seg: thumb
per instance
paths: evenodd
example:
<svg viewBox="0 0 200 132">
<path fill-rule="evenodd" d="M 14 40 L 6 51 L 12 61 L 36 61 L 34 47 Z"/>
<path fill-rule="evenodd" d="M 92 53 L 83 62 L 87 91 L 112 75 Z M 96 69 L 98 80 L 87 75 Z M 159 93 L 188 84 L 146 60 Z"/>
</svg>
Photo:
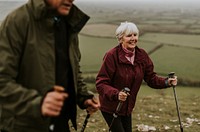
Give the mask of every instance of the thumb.
<svg viewBox="0 0 200 132">
<path fill-rule="evenodd" d="M 54 91 L 60 92 L 64 92 L 65 91 L 64 87 L 56 85 L 56 86 L 53 87 Z"/>
</svg>

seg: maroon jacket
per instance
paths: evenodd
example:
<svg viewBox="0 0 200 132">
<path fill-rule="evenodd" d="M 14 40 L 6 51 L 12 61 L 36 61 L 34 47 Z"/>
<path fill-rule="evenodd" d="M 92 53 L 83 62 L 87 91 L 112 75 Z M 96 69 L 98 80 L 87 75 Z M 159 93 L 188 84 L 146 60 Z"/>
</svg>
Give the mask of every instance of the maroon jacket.
<svg viewBox="0 0 200 132">
<path fill-rule="evenodd" d="M 148 55 L 144 50 L 137 47 L 135 49 L 135 56 L 134 65 L 126 59 L 124 49 L 123 51 L 122 47 L 120 43 L 119 45 L 107 52 L 104 58 L 102 66 L 97 76 L 96 81 L 96 87 L 99 94 L 99 98 L 100 100 L 101 106 L 100 110 L 106 112 L 110 113 L 114 113 L 119 102 L 118 98 L 118 94 L 124 87 L 128 87 L 130 90 L 130 96 L 128 96 L 127 100 L 123 103 L 122 107 L 119 113 L 119 115 L 130 115 L 135 105 L 136 99 L 137 94 L 140 88 L 141 84 L 143 80 L 151 87 L 157 89 L 166 88 L 167 86 L 165 82 L 166 78 L 161 77 L 157 76 L 155 72 L 154 71 L 154 67 L 152 62 Z"/>
</svg>

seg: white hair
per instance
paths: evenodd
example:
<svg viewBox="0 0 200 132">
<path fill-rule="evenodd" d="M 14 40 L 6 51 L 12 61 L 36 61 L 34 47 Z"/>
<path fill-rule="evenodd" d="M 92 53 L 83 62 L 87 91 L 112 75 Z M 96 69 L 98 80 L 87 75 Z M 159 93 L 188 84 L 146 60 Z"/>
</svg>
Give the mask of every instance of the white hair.
<svg viewBox="0 0 200 132">
<path fill-rule="evenodd" d="M 117 28 L 115 33 L 116 35 L 116 39 L 117 37 L 118 41 L 125 35 L 131 34 L 135 33 L 133 34 L 137 33 L 135 34 L 139 35 L 139 31 L 137 27 L 134 23 L 130 22 L 125 21 L 127 22 L 122 22 L 118 28 Z"/>
</svg>

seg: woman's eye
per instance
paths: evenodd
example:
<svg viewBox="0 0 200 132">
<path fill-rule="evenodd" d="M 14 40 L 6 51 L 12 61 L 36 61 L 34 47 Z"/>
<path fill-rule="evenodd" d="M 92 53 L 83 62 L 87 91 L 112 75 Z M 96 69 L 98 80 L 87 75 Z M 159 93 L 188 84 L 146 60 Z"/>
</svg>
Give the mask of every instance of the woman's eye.
<svg viewBox="0 0 200 132">
<path fill-rule="evenodd" d="M 135 34 L 129 34 L 125 36 L 128 37 L 137 36 L 136 32 Z"/>
</svg>

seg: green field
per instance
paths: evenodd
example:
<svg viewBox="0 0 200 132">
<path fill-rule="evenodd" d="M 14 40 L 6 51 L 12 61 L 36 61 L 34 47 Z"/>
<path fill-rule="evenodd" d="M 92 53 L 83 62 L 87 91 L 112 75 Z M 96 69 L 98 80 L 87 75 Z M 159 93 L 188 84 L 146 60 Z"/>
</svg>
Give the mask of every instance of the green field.
<svg viewBox="0 0 200 132">
<path fill-rule="evenodd" d="M 82 55 L 81 64 L 83 72 L 96 72 L 98 71 L 100 67 L 104 56 L 107 50 L 108 50 L 117 45 L 117 40 L 108 38 L 104 38 L 92 37 L 80 35 L 79 40 L 80 38 L 80 47 Z"/>
<path fill-rule="evenodd" d="M 200 64 L 199 58 L 200 56 L 200 45 L 198 42 L 200 41 L 200 37 L 196 35 L 167 34 L 153 33 L 146 33 L 141 36 L 138 45 L 139 47 L 143 48 L 148 52 L 150 51 L 160 44 L 163 44 L 163 46 L 157 50 L 153 52 L 150 56 L 155 66 L 155 71 L 160 74 L 165 75 L 172 71 L 176 72 L 177 76 L 181 79 L 186 80 L 190 82 L 199 82 L 200 74 L 199 70 Z M 117 45 L 117 40 L 113 38 L 108 38 L 96 37 L 80 35 L 80 46 L 82 54 L 82 59 L 81 64 L 83 72 L 95 72 L 97 73 L 102 63 L 103 56 L 108 50 Z M 172 38 L 169 40 L 167 39 Z"/>
<path fill-rule="evenodd" d="M 184 47 L 165 46 L 164 46 L 151 55 L 152 60 L 153 59 L 155 66 L 155 70 L 159 72 L 160 73 L 166 73 L 166 71 L 175 71 L 178 76 L 187 80 L 199 81 L 200 75 L 200 73 L 198 69 L 200 66 L 200 62 L 199 58 L 200 54 L 200 50 L 192 49 L 185 47 Z"/>
<path fill-rule="evenodd" d="M 200 35 L 184 34 L 177 34 L 161 33 L 145 33 L 144 35 L 139 38 L 143 40 L 150 41 L 160 43 L 169 44 L 177 46 L 182 46 L 190 48 L 198 48 L 200 51 L 200 43 L 199 45 L 200 39 Z"/>
</svg>

